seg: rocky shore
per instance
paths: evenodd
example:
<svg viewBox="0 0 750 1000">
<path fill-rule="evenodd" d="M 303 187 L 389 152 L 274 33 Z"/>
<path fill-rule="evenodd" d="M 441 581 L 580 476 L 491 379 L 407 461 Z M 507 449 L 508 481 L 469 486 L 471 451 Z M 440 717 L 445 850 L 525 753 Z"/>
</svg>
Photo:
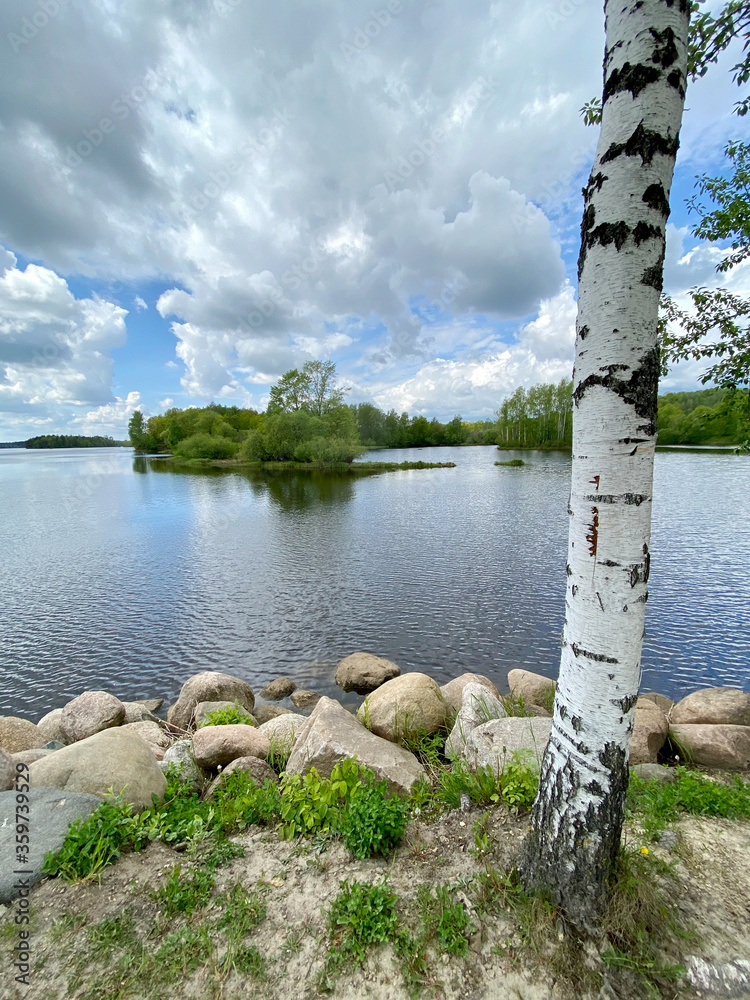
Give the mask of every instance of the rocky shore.
<svg viewBox="0 0 750 1000">
<path fill-rule="evenodd" d="M 266 780 L 278 781 L 279 759 L 287 774 L 306 775 L 313 769 L 328 778 L 341 758 L 354 758 L 386 782 L 389 792 L 405 797 L 426 775 L 424 764 L 407 746 L 430 734 L 445 732 L 444 758 L 474 771 L 488 767 L 499 773 L 515 750 L 525 751 L 538 763 L 550 734 L 554 681 L 525 670 L 511 670 L 507 678 L 508 694 L 502 694 L 488 678 L 469 672 L 441 686 L 424 673 L 402 673 L 396 664 L 368 653 L 355 653 L 338 663 L 335 681 L 343 691 L 367 695 L 355 714 L 335 700 L 297 689 L 289 678 L 277 678 L 256 695 L 249 682 L 219 671 L 204 671 L 186 679 L 175 703 L 166 708 L 160 698 L 127 703 L 104 691 L 88 691 L 34 722 L 11 716 L 0 717 L 0 904 L 19 903 L 16 835 L 18 787 L 26 787 L 28 839 L 23 890 L 27 894 L 41 879 L 46 853 L 59 850 L 71 822 L 87 817 L 112 793 L 140 810 L 164 799 L 167 767 L 178 764 L 181 777 L 209 800 L 229 774 L 242 769 L 259 788 Z M 677 756 L 722 774 L 750 771 L 750 693 L 720 686 L 696 691 L 676 703 L 654 692 L 637 699 L 631 749 L 631 767 L 643 777 L 671 777 L 664 758 Z M 440 837 L 461 841 L 460 851 L 467 852 L 466 824 L 459 814 L 444 821 L 435 852 L 440 855 Z M 502 853 L 521 840 L 526 824 L 510 816 L 490 822 L 506 824 Z M 50 881 L 30 894 L 46 906 L 57 890 Z M 410 826 L 412 856 L 421 856 L 432 847 L 415 847 L 414 832 Z M 505 993 L 459 993 L 444 996 L 501 996 Z M 163 848 L 154 843 L 148 851 L 155 858 Z"/>
</svg>

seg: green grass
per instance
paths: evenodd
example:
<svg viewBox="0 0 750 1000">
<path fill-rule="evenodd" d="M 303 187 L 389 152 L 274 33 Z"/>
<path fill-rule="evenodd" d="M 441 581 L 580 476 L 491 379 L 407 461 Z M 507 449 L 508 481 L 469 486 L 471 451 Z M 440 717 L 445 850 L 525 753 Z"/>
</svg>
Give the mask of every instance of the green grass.
<svg viewBox="0 0 750 1000">
<path fill-rule="evenodd" d="M 695 815 L 731 818 L 750 818 L 750 784 L 736 774 L 728 784 L 717 782 L 683 766 L 679 766 L 674 769 L 675 778 L 673 782 L 640 779 L 637 775 L 631 775 L 628 793 L 628 809 L 642 827 L 646 835 L 653 839 L 681 812 Z"/>
<path fill-rule="evenodd" d="M 233 705 L 220 708 L 206 713 L 198 728 L 202 728 L 206 726 L 212 726 L 232 724 L 243 724 L 256 726 L 256 723 L 248 711 L 235 701 Z"/>
<path fill-rule="evenodd" d="M 417 906 L 423 927 L 422 934 L 428 940 L 433 939 L 441 952 L 466 957 L 468 953 L 469 937 L 477 929 L 473 924 L 463 902 L 455 897 L 455 890 L 446 885 L 438 886 L 432 891 L 427 885 L 421 885 L 417 895 Z"/>
<path fill-rule="evenodd" d="M 364 965 L 370 946 L 397 940 L 399 933 L 399 920 L 396 908 L 397 895 L 384 884 L 340 881 L 340 890 L 326 914 L 329 944 L 329 949 L 318 983 L 320 990 L 330 990 L 337 975 L 352 966 Z"/>
<path fill-rule="evenodd" d="M 501 462 L 497 461 L 494 463 L 496 466 L 515 467 L 522 467 L 526 465 L 524 461 L 520 459 L 514 459 L 510 460 Z"/>
<path fill-rule="evenodd" d="M 188 915 L 207 904 L 215 881 L 215 876 L 212 872 L 202 869 L 183 872 L 181 864 L 176 864 L 170 870 L 165 884 L 156 891 L 156 898 L 162 905 L 162 911 L 168 919 L 180 914 Z"/>
</svg>

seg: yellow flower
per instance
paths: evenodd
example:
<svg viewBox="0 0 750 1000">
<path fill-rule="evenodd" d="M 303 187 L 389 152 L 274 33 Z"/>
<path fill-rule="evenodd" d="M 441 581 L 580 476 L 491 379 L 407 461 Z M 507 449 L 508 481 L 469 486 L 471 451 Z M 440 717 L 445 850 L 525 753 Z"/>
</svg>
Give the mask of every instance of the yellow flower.
<svg viewBox="0 0 750 1000">
<path fill-rule="evenodd" d="M 650 854 L 649 853 L 649 849 L 645 846 L 640 848 L 641 854 L 646 855 Z"/>
</svg>

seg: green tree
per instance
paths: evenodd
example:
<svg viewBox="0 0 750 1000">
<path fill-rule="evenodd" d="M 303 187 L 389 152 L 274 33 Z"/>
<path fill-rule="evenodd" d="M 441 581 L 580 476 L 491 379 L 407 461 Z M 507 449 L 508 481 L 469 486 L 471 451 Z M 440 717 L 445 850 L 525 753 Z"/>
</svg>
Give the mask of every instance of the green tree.
<svg viewBox="0 0 750 1000">
<path fill-rule="evenodd" d="M 128 427 L 129 438 L 132 445 L 136 452 L 142 452 L 147 450 L 147 438 L 146 427 L 143 415 L 140 410 L 135 410 L 129 422 Z"/>
<path fill-rule="evenodd" d="M 296 369 L 291 369 L 281 376 L 278 382 L 271 386 L 267 413 L 280 412 L 294 412 L 300 410 L 308 400 L 309 380 L 305 374 Z"/>
</svg>

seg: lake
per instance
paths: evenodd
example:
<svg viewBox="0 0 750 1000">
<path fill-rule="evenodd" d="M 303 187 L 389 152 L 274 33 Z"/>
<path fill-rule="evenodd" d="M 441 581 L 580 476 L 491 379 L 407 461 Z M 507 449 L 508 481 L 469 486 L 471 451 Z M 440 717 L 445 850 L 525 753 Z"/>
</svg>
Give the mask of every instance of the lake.
<svg viewBox="0 0 750 1000">
<path fill-rule="evenodd" d="M 442 683 L 467 670 L 488 674 L 505 691 L 507 670 L 522 667 L 556 676 L 563 619 L 570 459 L 562 454 L 524 453 L 525 469 L 496 468 L 493 461 L 517 455 L 482 447 L 379 452 L 364 459 L 455 461 L 457 468 L 398 472 L 358 478 L 319 473 L 174 472 L 163 461 L 136 459 L 127 449 L 0 450 L 0 510 L 2 514 L 0 713 L 36 718 L 87 689 L 105 689 L 126 700 L 149 696 L 174 700 L 184 679 L 203 668 L 224 670 L 248 679 L 257 691 L 277 675 L 289 674 L 299 685 L 341 697 L 332 680 L 335 663 L 349 653 L 364 649 L 393 659 L 402 669 L 426 671 Z M 661 452 L 656 455 L 650 593 L 643 658 L 643 688 L 678 697 L 698 687 L 726 684 L 750 689 L 750 460 L 728 453 Z"/>
</svg>

